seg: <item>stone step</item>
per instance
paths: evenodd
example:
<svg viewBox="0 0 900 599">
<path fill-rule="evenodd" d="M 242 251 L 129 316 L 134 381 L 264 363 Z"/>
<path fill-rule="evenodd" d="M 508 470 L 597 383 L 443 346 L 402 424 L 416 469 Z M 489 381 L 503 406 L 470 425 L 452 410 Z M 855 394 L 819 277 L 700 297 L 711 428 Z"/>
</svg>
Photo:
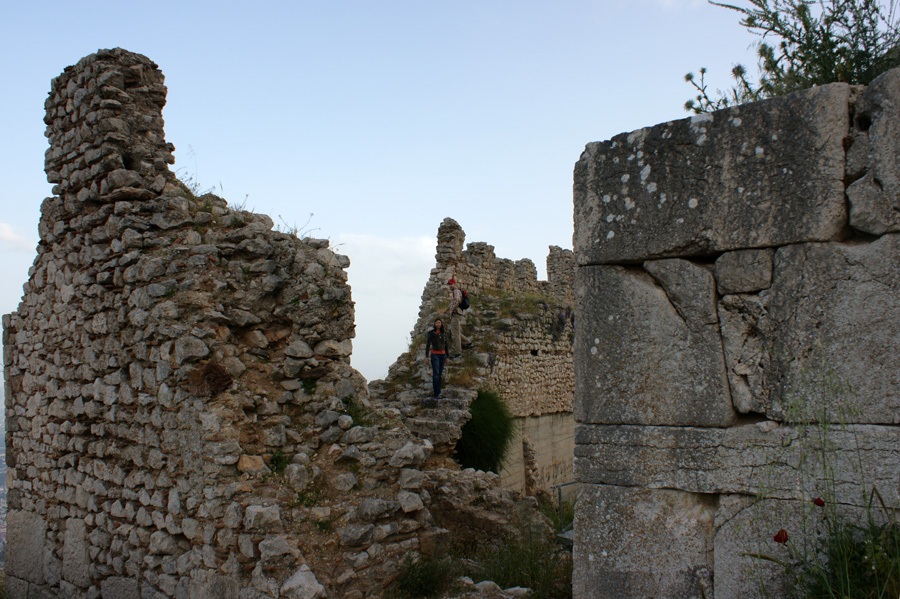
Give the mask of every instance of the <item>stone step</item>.
<svg viewBox="0 0 900 599">
<path fill-rule="evenodd" d="M 461 434 L 461 429 L 458 423 L 451 421 L 433 419 L 416 417 L 417 418 L 409 418 L 406 423 L 407 428 L 414 434 L 419 437 L 429 439 L 435 446 L 444 445 L 455 445 Z"/>
</svg>

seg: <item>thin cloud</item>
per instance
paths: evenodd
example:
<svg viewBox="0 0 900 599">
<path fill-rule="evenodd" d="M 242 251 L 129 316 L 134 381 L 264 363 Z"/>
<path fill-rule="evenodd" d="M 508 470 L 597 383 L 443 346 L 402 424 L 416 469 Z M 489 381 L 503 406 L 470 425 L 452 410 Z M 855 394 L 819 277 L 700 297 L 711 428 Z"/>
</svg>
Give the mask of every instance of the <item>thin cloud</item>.
<svg viewBox="0 0 900 599">
<path fill-rule="evenodd" d="M 435 239 L 431 237 L 414 237 L 391 239 L 365 234 L 343 234 L 336 237 L 333 250 L 350 258 L 351 264 L 348 272 L 356 314 L 356 336 L 351 364 L 370 380 L 383 377 L 389 365 L 406 350 L 409 333 L 416 322 L 422 291 L 435 264 Z"/>
<path fill-rule="evenodd" d="M 435 239 L 430 237 L 415 237 L 391 239 L 365 234 L 344 234 L 337 237 L 337 245 L 333 249 L 339 253 L 347 255 L 350 259 L 349 278 L 355 296 L 361 291 L 376 294 L 401 292 L 419 297 L 435 262 Z"/>
<path fill-rule="evenodd" d="M 36 242 L 28 239 L 15 231 L 14 227 L 6 223 L 0 222 L 0 249 L 19 252 L 21 251 L 30 252 L 35 252 Z"/>
</svg>

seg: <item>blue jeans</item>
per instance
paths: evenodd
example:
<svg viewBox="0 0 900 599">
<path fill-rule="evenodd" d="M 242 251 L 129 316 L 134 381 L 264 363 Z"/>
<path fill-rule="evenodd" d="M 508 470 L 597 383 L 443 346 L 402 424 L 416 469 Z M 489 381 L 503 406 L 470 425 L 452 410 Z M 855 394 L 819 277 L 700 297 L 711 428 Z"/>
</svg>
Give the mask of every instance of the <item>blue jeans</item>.
<svg viewBox="0 0 900 599">
<path fill-rule="evenodd" d="M 433 376 L 432 379 L 434 397 L 438 397 L 441 393 L 441 377 L 446 361 L 446 354 L 436 354 L 432 353 L 430 357 Z"/>
</svg>

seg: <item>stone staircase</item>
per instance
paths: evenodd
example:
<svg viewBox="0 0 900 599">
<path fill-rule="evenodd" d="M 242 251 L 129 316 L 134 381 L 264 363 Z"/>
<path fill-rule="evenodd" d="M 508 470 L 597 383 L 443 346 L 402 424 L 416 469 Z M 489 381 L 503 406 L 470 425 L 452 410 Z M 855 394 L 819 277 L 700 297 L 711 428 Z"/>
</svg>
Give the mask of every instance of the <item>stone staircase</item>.
<svg viewBox="0 0 900 599">
<path fill-rule="evenodd" d="M 469 406 L 477 396 L 477 391 L 461 387 L 449 386 L 444 389 L 445 398 L 435 402 L 431 401 L 431 383 L 417 385 L 389 394 L 387 390 L 389 386 L 383 381 L 375 381 L 369 385 L 370 399 L 374 405 L 378 405 L 387 410 L 395 410 L 402 415 L 405 427 L 418 438 L 430 440 L 437 453 L 451 453 L 461 435 L 461 429 L 471 417 Z"/>
</svg>

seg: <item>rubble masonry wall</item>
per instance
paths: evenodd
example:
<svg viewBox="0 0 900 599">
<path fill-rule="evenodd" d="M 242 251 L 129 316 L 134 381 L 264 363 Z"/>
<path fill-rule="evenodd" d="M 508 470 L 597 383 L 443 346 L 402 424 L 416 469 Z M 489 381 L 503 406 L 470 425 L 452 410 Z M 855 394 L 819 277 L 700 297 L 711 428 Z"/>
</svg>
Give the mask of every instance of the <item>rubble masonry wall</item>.
<svg viewBox="0 0 900 599">
<path fill-rule="evenodd" d="M 161 112 L 167 96 L 162 74 L 148 58 L 116 48 L 87 56 L 54 80 L 47 102 L 47 177 L 56 186 L 41 207 L 40 242 L 19 309 L 3 317 L 9 512 L 5 588 L 9 597 L 259 599 L 374 596 L 396 575 L 403 562 L 465 522 L 464 535 L 497 535 L 513 510 L 511 495 L 496 485 L 496 475 L 428 466 L 432 444 L 411 434 L 397 415 L 370 402 L 365 379 L 349 366 L 355 315 L 347 281 L 348 259 L 329 250 L 327 240 L 303 239 L 273 230 L 271 218 L 230 208 L 213 194 L 196 197 L 169 172 L 173 147 L 165 142 Z"/>
</svg>

